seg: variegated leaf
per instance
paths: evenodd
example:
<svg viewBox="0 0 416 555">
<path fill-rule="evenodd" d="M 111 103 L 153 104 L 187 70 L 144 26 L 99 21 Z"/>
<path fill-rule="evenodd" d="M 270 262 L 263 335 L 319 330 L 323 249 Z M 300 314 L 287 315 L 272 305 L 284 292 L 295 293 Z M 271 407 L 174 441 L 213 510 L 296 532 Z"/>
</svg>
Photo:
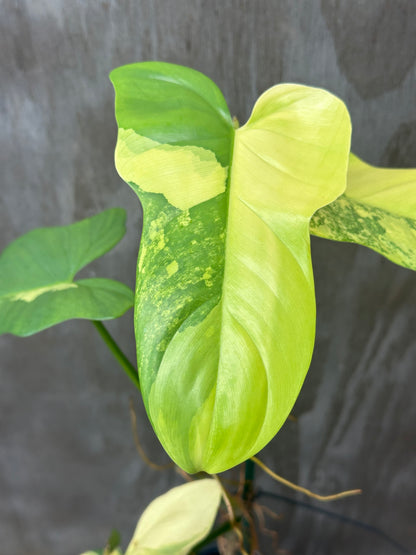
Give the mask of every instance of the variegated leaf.
<svg viewBox="0 0 416 555">
<path fill-rule="evenodd" d="M 268 90 L 258 101 L 247 124 L 235 131 L 222 94 L 208 78 L 187 68 L 159 63 L 145 63 L 119 68 L 110 75 L 116 90 L 116 113 L 119 129 L 116 156 L 117 169 L 138 195 L 143 205 L 144 223 L 138 263 L 135 326 L 139 372 L 145 406 L 158 437 L 174 461 L 189 472 L 204 470 L 211 473 L 226 470 L 258 452 L 279 430 L 296 399 L 310 363 L 315 331 L 315 303 L 309 244 L 309 221 L 314 211 L 338 197 L 344 191 L 350 138 L 350 122 L 344 104 L 326 91 L 297 85 L 280 85 Z"/>
</svg>

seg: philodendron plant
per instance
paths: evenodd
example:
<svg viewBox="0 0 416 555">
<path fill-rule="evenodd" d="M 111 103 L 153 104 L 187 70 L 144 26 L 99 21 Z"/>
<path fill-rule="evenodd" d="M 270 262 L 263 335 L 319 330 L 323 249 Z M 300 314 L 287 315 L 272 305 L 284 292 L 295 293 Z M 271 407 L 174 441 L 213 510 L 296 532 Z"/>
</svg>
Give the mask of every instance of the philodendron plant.
<svg viewBox="0 0 416 555">
<path fill-rule="evenodd" d="M 73 317 L 90 319 L 134 383 L 140 387 L 149 418 L 160 441 L 175 463 L 188 473 L 224 471 L 254 456 L 274 437 L 286 419 L 298 395 L 311 360 L 315 331 L 315 299 L 310 250 L 310 233 L 333 240 L 354 242 L 371 248 L 404 267 L 416 270 L 416 169 L 391 170 L 371 167 L 349 152 L 351 128 L 348 112 L 341 100 L 321 89 L 292 84 L 273 86 L 258 99 L 247 123 L 241 127 L 232 119 L 220 90 L 209 78 L 191 69 L 166 63 L 148 62 L 119 67 L 110 74 L 116 91 L 116 117 L 119 127 L 115 162 L 120 175 L 138 195 L 143 207 L 143 228 L 138 261 L 136 294 L 121 283 L 106 279 L 74 280 L 77 271 L 112 248 L 124 236 L 125 212 L 115 208 L 67 227 L 35 230 L 17 239 L 0 256 L 0 332 L 26 336 Z M 173 490 L 143 515 L 127 553 L 131 555 L 150 553 L 187 553 L 209 532 L 222 495 L 217 482 L 211 479 L 178 491 Z M 121 315 L 134 304 L 138 375 L 100 321 Z M 169 527 L 180 505 L 185 526 Z M 120 553 L 116 544 L 104 552 Z M 201 526 L 192 524 L 197 514 Z"/>
<path fill-rule="evenodd" d="M 210 79 L 193 69 L 165 63 L 149 62 L 124 66 L 113 71 L 110 77 L 116 90 L 116 117 L 119 129 L 115 158 L 117 171 L 138 195 L 143 207 L 143 228 L 138 262 L 135 304 L 135 326 L 139 377 L 146 410 L 159 439 L 172 459 L 190 474 L 201 470 L 217 474 L 255 455 L 275 436 L 287 417 L 297 397 L 310 364 L 315 334 L 315 300 L 310 251 L 310 232 L 331 239 L 352 241 L 374 249 L 397 263 L 416 270 L 416 170 L 390 170 L 371 167 L 350 153 L 351 123 L 344 102 L 325 90 L 287 83 L 270 88 L 257 101 L 247 123 L 238 129 L 218 88 Z"/>
</svg>

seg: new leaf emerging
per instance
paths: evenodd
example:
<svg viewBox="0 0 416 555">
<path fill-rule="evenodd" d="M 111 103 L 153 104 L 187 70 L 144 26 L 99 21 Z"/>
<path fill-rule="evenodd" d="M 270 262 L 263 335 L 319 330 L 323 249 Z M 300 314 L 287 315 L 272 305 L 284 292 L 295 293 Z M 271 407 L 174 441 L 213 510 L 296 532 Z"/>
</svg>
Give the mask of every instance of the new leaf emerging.
<svg viewBox="0 0 416 555">
<path fill-rule="evenodd" d="M 124 555 L 187 555 L 201 541 L 207 536 L 213 525 L 220 505 L 222 494 L 221 485 L 215 480 L 210 478 L 192 481 L 171 489 L 166 493 L 153 500 L 145 510 L 139 520 L 132 538 Z M 100 551 L 88 551 L 81 555 L 123 555 L 117 546 L 112 551 L 111 547 Z"/>
<path fill-rule="evenodd" d="M 220 504 L 222 493 L 219 483 L 213 479 L 209 478 L 190 482 L 174 488 L 153 500 L 142 514 L 125 555 L 149 555 L 153 554 L 174 555 L 187 555 L 192 549 L 196 545 L 207 536 L 213 525 Z"/>
</svg>

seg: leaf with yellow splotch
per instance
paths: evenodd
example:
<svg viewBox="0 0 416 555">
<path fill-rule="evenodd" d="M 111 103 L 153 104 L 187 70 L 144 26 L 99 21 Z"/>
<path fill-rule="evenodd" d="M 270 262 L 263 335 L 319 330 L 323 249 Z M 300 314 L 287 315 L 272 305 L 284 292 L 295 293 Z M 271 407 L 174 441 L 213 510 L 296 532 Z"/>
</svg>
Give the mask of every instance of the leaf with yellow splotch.
<svg viewBox="0 0 416 555">
<path fill-rule="evenodd" d="M 334 202 L 318 211 L 311 220 L 311 233 L 324 238 L 361 244 L 378 252 L 399 265 L 416 270 L 416 169 L 393 169 L 372 167 L 351 153 L 347 177 L 347 187 L 345 193 Z"/>
<path fill-rule="evenodd" d="M 109 250 L 119 242 L 125 233 L 125 210 L 116 208 L 68 226 L 37 229 L 22 236 L 9 245 L 0 256 L 0 333 L 9 333 L 20 336 L 27 336 L 69 319 L 82 318 L 97 320 L 111 319 L 120 316 L 133 305 L 133 292 L 122 283 L 112 280 L 100 278 L 85 279 L 74 281 L 75 274 L 83 267 Z"/>
<path fill-rule="evenodd" d="M 215 84 L 197 71 L 165 63 L 149 62 L 120 67 L 110 74 L 116 91 L 116 116 L 119 129 L 115 166 L 139 197 L 143 207 L 143 230 L 139 254 L 135 308 L 135 329 L 140 382 L 146 409 L 160 441 L 176 463 L 188 472 L 221 472 L 256 454 L 277 433 L 295 402 L 309 366 L 314 342 L 315 304 L 309 240 L 309 223 L 313 212 L 339 197 L 345 187 L 350 138 L 349 116 L 343 102 L 324 90 L 296 85 L 280 85 L 267 90 L 257 102 L 247 124 L 235 131 L 225 100 Z"/>
<path fill-rule="evenodd" d="M 124 176 L 125 180 L 135 185 L 139 192 L 157 193 L 162 194 L 171 205 L 183 211 L 187 210 L 224 192 L 227 175 L 227 170 L 216 159 L 214 153 L 204 148 L 193 146 L 172 146 L 168 144 L 160 144 L 136 133 L 130 129 L 126 131 L 122 127 L 119 131 L 116 154 L 117 171 Z"/>
</svg>

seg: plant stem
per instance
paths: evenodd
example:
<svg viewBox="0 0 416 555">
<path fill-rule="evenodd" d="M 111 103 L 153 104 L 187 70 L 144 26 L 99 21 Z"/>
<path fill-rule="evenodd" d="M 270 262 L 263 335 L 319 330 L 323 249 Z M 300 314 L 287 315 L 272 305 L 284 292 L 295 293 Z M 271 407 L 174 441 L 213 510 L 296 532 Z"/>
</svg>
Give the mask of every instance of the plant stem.
<svg viewBox="0 0 416 555">
<path fill-rule="evenodd" d="M 251 507 L 254 495 L 255 464 L 251 459 L 245 460 L 245 474 L 244 485 L 242 495 L 242 499 L 244 503 L 246 511 L 246 516 L 243 516 L 241 525 L 244 541 L 244 547 L 248 552 L 252 552 L 252 531 L 249 519 L 250 517 Z"/>
<path fill-rule="evenodd" d="M 211 531 L 200 543 L 196 545 L 191 553 L 197 553 L 201 548 L 206 546 L 210 544 L 213 540 L 225 533 L 232 530 L 236 522 L 239 522 L 241 519 L 241 517 L 236 517 L 234 524 L 230 521 L 225 522 L 225 523 Z"/>
<path fill-rule="evenodd" d="M 104 326 L 102 322 L 97 320 L 91 320 L 91 321 L 106 344 L 127 375 L 137 388 L 140 392 L 140 385 L 138 376 L 137 371 L 132 364 L 121 350 L 118 345 L 108 331 Z"/>
<path fill-rule="evenodd" d="M 254 462 L 250 459 L 245 461 L 245 480 L 243 492 L 242 496 L 244 501 L 251 502 L 253 495 L 254 484 L 255 472 L 255 466 Z"/>
</svg>

